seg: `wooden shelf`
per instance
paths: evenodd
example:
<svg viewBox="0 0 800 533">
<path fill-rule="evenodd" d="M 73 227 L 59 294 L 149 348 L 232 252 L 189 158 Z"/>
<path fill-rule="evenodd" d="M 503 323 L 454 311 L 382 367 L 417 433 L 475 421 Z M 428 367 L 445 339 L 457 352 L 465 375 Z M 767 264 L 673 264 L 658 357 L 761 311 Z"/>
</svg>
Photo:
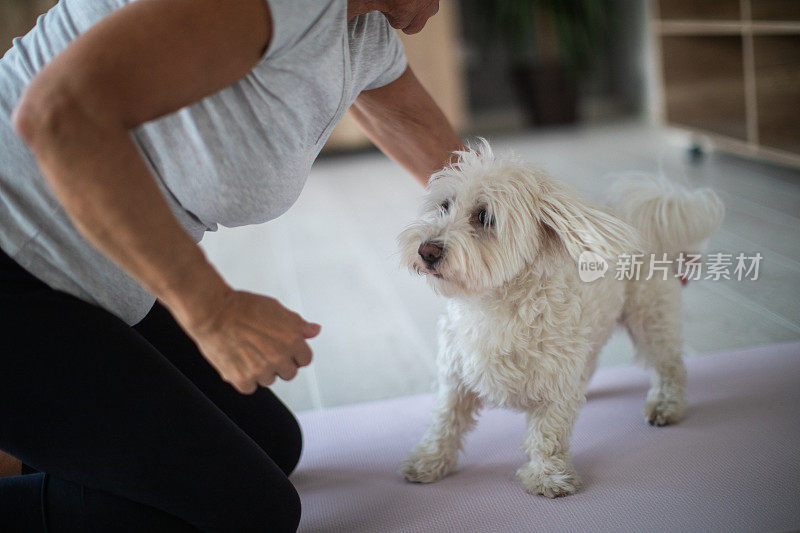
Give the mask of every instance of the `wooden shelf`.
<svg viewBox="0 0 800 533">
<path fill-rule="evenodd" d="M 787 20 L 800 21 L 800 3 L 796 0 L 750 0 L 751 20 Z"/>
<path fill-rule="evenodd" d="M 697 21 L 683 20 L 665 21 L 653 21 L 653 29 L 658 33 L 664 35 L 736 35 L 745 33 L 762 34 L 800 34 L 800 22 L 788 21 L 765 21 L 753 22 L 731 21 Z"/>
<path fill-rule="evenodd" d="M 800 167 L 800 0 L 653 0 L 653 17 L 650 26 L 661 61 L 664 120 L 667 124 L 707 135 L 721 148 L 742 154 Z"/>
<path fill-rule="evenodd" d="M 746 103 L 744 77 L 742 70 L 742 41 L 740 36 L 726 36 L 666 36 L 662 38 L 663 72 L 666 117 L 669 123 L 684 125 L 747 141 Z"/>
<path fill-rule="evenodd" d="M 658 18 L 664 20 L 673 20 L 677 19 L 692 20 L 728 20 L 739 19 L 741 15 L 741 11 L 740 0 L 661 0 L 658 4 L 659 11 Z"/>
<path fill-rule="evenodd" d="M 786 166 L 800 167 L 800 154 L 783 150 L 771 148 L 757 144 L 739 140 L 723 135 L 718 135 L 703 129 L 699 129 L 681 125 L 675 125 L 674 127 L 702 137 L 706 137 L 718 148 L 724 151 L 744 156 L 763 160 Z"/>
<path fill-rule="evenodd" d="M 748 20 L 757 21 L 800 21 L 800 2 L 796 0 L 660 0 L 657 5 L 658 11 L 655 18 L 665 21 L 734 21 Z"/>
<path fill-rule="evenodd" d="M 797 110 L 800 105 L 800 35 L 760 36 L 754 39 L 754 59 L 756 90 L 756 100 L 758 123 L 758 143 L 764 146 L 800 153 L 800 114 Z"/>
</svg>

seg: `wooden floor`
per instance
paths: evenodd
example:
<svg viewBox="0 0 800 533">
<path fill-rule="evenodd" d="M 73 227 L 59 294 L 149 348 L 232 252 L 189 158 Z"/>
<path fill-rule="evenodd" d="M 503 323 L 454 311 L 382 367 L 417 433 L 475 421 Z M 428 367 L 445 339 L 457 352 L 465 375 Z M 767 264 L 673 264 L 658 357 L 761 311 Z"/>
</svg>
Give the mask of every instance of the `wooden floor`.
<svg viewBox="0 0 800 533">
<path fill-rule="evenodd" d="M 202 246 L 233 286 L 274 296 L 302 315 L 323 325 L 322 334 L 312 342 L 316 360 L 292 382 L 275 384 L 274 389 L 294 410 L 306 410 L 430 391 L 434 379 L 435 323 L 444 305 L 419 279 L 399 268 L 394 237 L 415 214 L 423 189 L 398 167 L 378 153 L 323 158 L 316 163 L 300 200 L 283 217 L 263 225 L 222 231 L 207 235 Z M 713 238 L 708 251 L 759 253 L 763 255 L 758 281 L 703 281 L 691 283 L 684 295 L 686 355 L 800 339 L 800 172 L 713 153 L 694 163 L 675 133 L 628 121 L 608 125 L 565 129 L 490 139 L 496 151 L 512 150 L 582 190 L 589 198 L 600 199 L 613 173 L 630 171 L 663 172 L 676 179 L 687 179 L 692 185 L 713 187 L 726 203 L 727 215 L 722 230 Z M 600 364 L 607 366 L 628 362 L 633 355 L 630 342 L 620 333 L 605 347 Z"/>
</svg>

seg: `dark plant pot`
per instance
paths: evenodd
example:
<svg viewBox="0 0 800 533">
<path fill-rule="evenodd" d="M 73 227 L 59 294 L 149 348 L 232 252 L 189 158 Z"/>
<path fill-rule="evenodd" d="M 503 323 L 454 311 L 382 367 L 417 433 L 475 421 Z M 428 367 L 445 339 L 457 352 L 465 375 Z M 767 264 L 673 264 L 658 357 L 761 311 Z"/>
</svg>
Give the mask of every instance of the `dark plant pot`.
<svg viewBox="0 0 800 533">
<path fill-rule="evenodd" d="M 512 72 L 515 87 L 520 101 L 529 123 L 534 126 L 569 124 L 576 122 L 577 116 L 577 89 L 575 80 L 563 65 L 557 62 L 542 62 L 515 66 Z"/>
</svg>

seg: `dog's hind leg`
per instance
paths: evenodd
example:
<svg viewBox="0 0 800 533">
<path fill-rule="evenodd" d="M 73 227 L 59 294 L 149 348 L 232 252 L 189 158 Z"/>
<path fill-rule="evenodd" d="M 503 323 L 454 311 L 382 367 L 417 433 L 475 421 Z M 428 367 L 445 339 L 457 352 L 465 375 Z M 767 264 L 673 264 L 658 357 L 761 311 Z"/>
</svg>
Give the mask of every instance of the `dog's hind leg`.
<svg viewBox="0 0 800 533">
<path fill-rule="evenodd" d="M 637 357 L 643 361 L 646 366 L 654 370 L 651 387 L 648 392 L 644 408 L 645 420 L 652 425 L 661 426 L 677 422 L 683 415 L 686 403 L 686 388 L 687 374 L 682 358 L 682 327 L 681 314 L 680 285 L 676 279 L 663 280 L 654 278 L 646 281 L 642 280 L 630 282 L 624 322 L 636 349 Z"/>
<path fill-rule="evenodd" d="M 481 404 L 480 400 L 474 393 L 456 385 L 453 381 L 442 379 L 440 383 L 431 425 L 419 443 L 411 450 L 407 459 L 401 464 L 400 472 L 408 481 L 426 483 L 437 481 L 455 468 L 462 442 L 463 435 L 475 426 L 475 415 Z"/>
</svg>

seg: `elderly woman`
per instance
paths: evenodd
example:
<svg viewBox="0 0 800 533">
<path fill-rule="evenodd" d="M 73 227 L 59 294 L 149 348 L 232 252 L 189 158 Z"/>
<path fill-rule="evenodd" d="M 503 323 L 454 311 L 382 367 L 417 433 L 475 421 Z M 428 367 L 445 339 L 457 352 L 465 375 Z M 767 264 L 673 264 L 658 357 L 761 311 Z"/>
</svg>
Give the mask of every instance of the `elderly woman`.
<svg viewBox="0 0 800 533">
<path fill-rule="evenodd" d="M 207 531 L 295 530 L 300 516 L 299 498 L 288 478 L 299 458 L 301 441 L 297 420 L 267 388 L 278 377 L 288 381 L 313 357 L 306 341 L 321 330 L 267 296 L 232 290 L 208 262 L 197 244 L 206 230 L 264 222 L 283 214 L 298 197 L 312 164 L 337 121 L 349 107 L 372 140 L 421 182 L 445 163 L 461 141 L 406 64 L 402 47 L 391 26 L 414 34 L 439 7 L 431 0 L 61 0 L 0 60 L 0 448 L 6 452 L 6 476 L 0 479 L 0 530 Z"/>
</svg>

